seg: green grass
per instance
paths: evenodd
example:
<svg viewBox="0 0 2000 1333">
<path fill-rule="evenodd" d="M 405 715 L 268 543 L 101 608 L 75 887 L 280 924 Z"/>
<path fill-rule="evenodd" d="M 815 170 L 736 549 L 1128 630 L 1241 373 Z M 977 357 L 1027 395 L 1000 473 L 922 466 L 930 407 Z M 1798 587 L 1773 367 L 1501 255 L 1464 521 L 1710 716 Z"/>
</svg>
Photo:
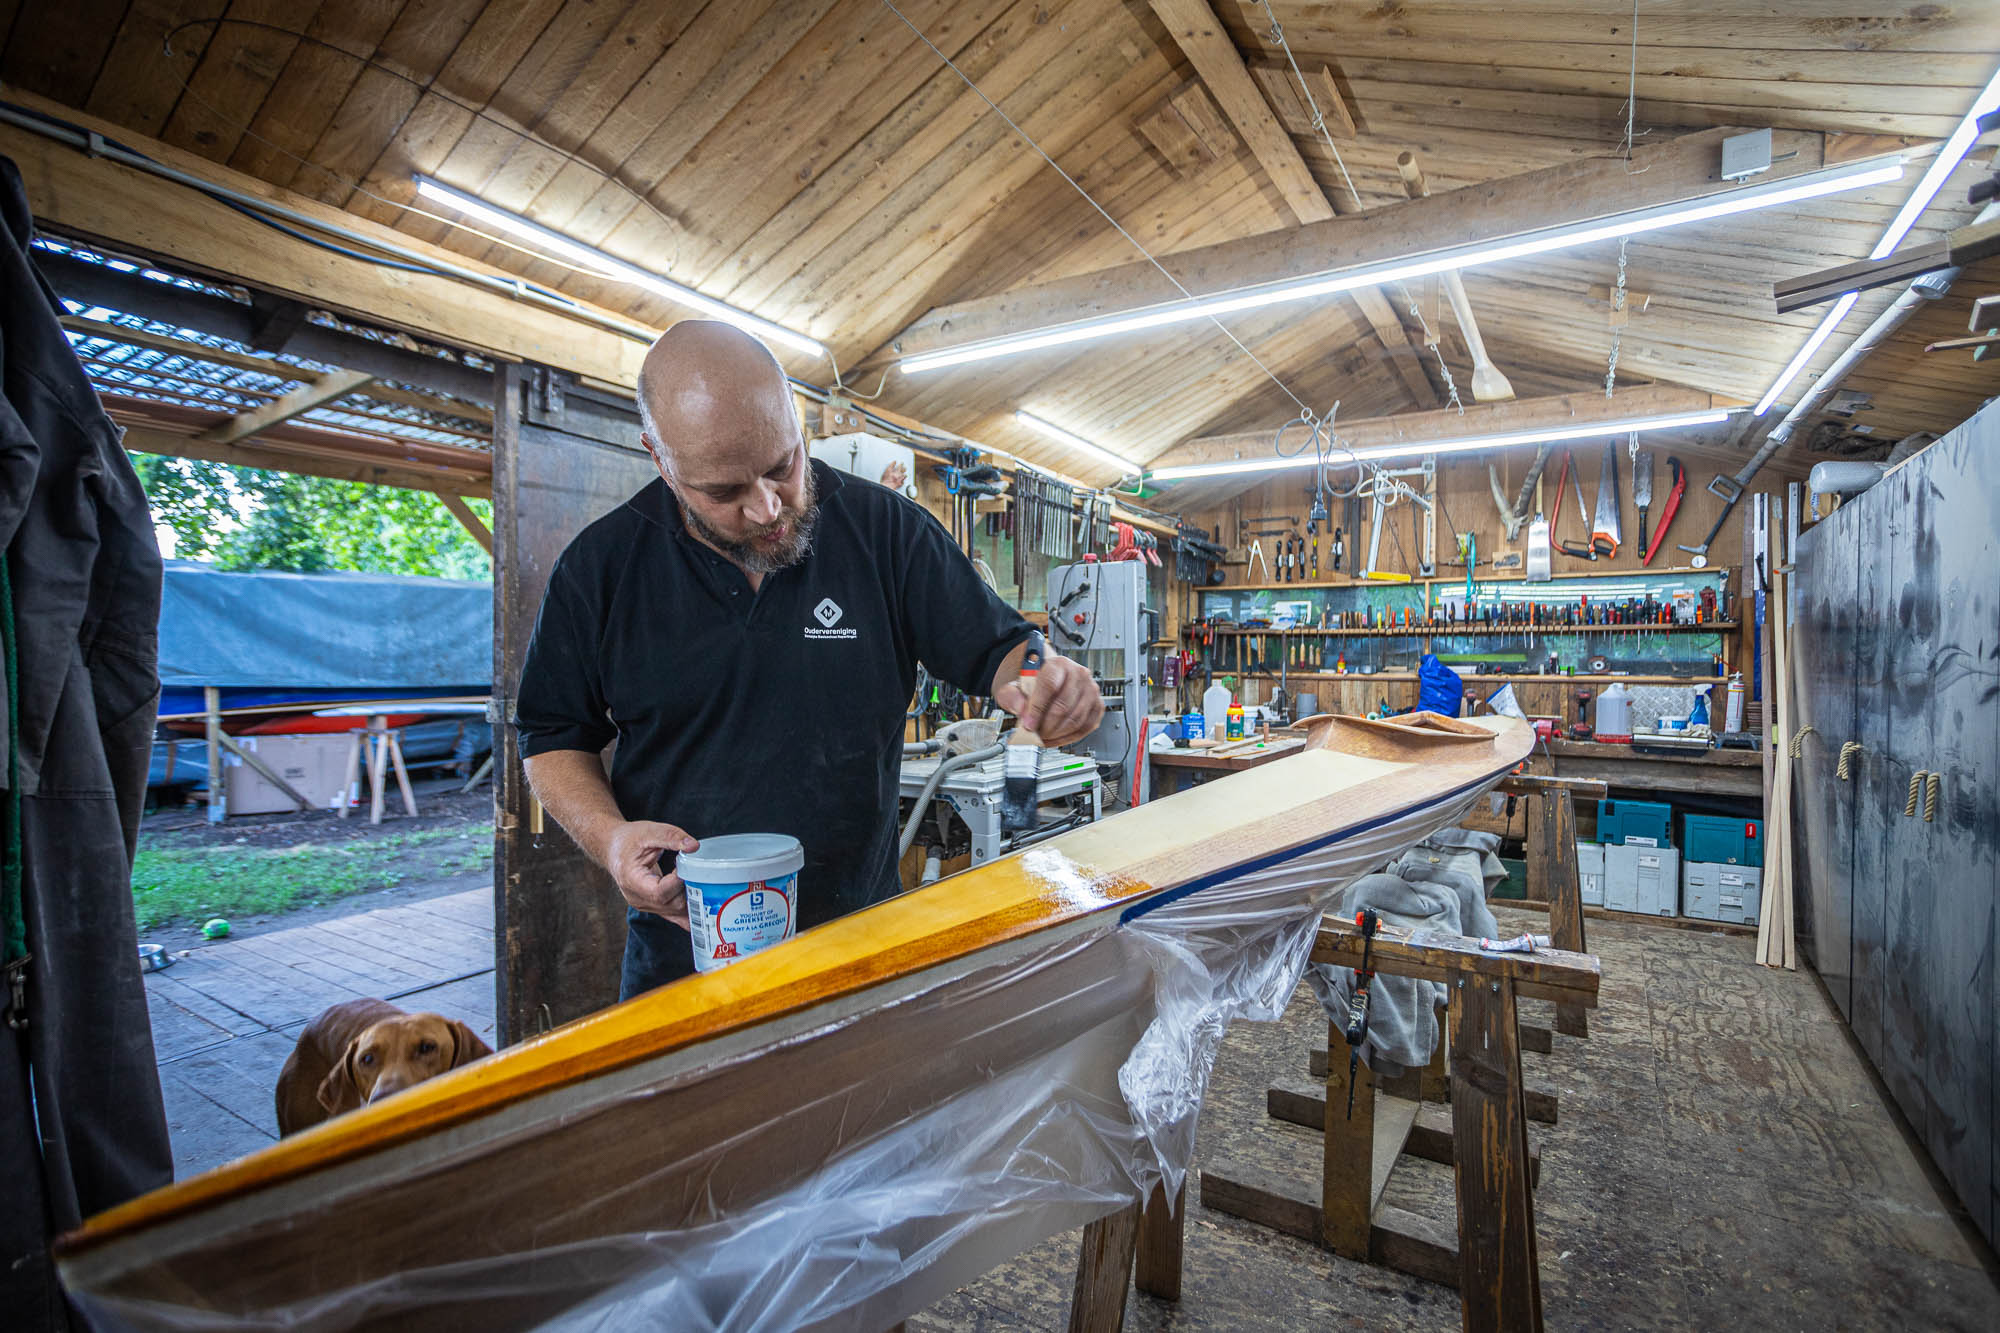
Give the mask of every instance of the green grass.
<svg viewBox="0 0 2000 1333">
<path fill-rule="evenodd" d="M 492 831 L 489 824 L 460 828 L 435 829 L 343 844 L 306 844 L 278 849 L 237 845 L 141 846 L 135 859 L 132 883 L 136 921 L 141 931 L 176 922 L 199 923 L 217 915 L 226 918 L 273 914 L 320 905 L 352 894 L 484 868 L 492 862 Z"/>
</svg>

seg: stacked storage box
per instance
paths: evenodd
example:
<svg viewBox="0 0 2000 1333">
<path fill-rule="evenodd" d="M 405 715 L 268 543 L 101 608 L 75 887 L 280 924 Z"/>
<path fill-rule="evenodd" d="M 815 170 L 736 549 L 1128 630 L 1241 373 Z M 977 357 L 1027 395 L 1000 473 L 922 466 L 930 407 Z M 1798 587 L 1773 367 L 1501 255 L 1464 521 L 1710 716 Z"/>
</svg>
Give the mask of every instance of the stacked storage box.
<svg viewBox="0 0 2000 1333">
<path fill-rule="evenodd" d="M 1761 900 L 1762 830 L 1760 821 L 1690 814 L 1684 817 L 1685 864 L 1681 884 L 1681 913 L 1687 917 L 1745 924 L 1756 924 Z"/>
<path fill-rule="evenodd" d="M 1598 803 L 1598 840 L 1603 846 L 1603 905 L 1610 909 L 1671 917 L 1677 913 L 1680 896 L 1679 853 L 1670 845 L 1671 807 L 1663 803 L 1603 800 Z"/>
</svg>

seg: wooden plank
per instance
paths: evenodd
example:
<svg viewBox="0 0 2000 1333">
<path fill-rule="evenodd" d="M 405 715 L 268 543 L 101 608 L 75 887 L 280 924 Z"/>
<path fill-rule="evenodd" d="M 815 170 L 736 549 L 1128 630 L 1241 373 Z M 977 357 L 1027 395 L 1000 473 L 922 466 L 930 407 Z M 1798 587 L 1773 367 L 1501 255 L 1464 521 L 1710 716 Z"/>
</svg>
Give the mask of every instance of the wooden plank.
<svg viewBox="0 0 2000 1333">
<path fill-rule="evenodd" d="M 1137 1290 L 1164 1300 L 1179 1301 L 1181 1294 L 1185 1227 L 1186 1185 L 1185 1180 L 1169 1204 L 1164 1185 L 1156 1187 L 1147 1199 L 1141 1226 L 1134 1271 L 1134 1285 Z"/>
<path fill-rule="evenodd" d="M 170 50 L 166 45 L 167 35 L 182 24 L 217 18 L 227 10 L 229 0 L 133 0 L 117 30 L 83 109 L 139 134 L 157 136 L 213 30 L 206 27 L 190 27 L 177 35 Z"/>
<path fill-rule="evenodd" d="M 312 148 L 405 4 L 403 0 L 343 0 L 339 4 L 322 5 L 292 51 L 228 160 L 232 167 L 275 184 L 289 187 L 309 161 Z M 226 39 L 237 31 L 225 25 L 219 32 Z"/>
<path fill-rule="evenodd" d="M 11 87 L 8 92 L 27 91 L 73 106 L 84 101 L 111 47 L 127 5 L 127 0 L 73 0 L 69 3 L 29 3 L 15 16 L 10 32 L 0 32 L 5 39 L 4 70 Z"/>
<path fill-rule="evenodd" d="M 1319 1208 L 1292 1180 L 1247 1162 L 1218 1161 L 1198 1173 L 1202 1205 L 1316 1244 L 1320 1227 Z M 1452 1288 L 1459 1283 L 1459 1253 L 1449 1228 L 1399 1208 L 1384 1205 L 1378 1212 L 1371 1230 L 1368 1260 Z"/>
<path fill-rule="evenodd" d="M 273 231 L 202 195 L 107 159 L 93 159 L 39 136 L 0 126 L 0 148 L 20 166 L 35 216 L 57 230 L 88 237 L 376 322 L 385 322 L 507 359 L 533 359 L 613 384 L 634 384 L 645 342 L 448 278 L 399 272 L 347 260 Z M 419 252 L 427 247 L 361 219 L 253 180 L 160 143 L 142 139 L 91 118 L 44 104 L 39 108 L 104 132 L 171 165 Z M 431 251 L 447 262 L 466 264 L 460 256 Z"/>
<path fill-rule="evenodd" d="M 166 144 L 217 162 L 227 161 L 300 42 L 298 35 L 310 25 L 321 7 L 318 0 L 296 3 L 289 0 L 232 0 L 227 18 L 234 21 L 220 25 L 209 38 L 159 135 Z"/>
<path fill-rule="evenodd" d="M 1738 130 L 1708 130 L 1640 149 L 1629 164 L 1622 158 L 1596 157 L 1519 175 L 1472 190 L 1458 190 L 1361 214 L 1183 251 L 1175 257 L 1175 273 L 1189 290 L 1202 295 L 1329 271 L 1328 256 L 1338 256 L 1343 268 L 1441 248 L 1490 241 L 1562 224 L 1598 219 L 1636 209 L 1706 198 L 1736 186 L 1713 178 L 1721 140 Z M 1133 309 L 1178 296 L 1150 265 L 1140 262 L 939 307 L 905 329 L 894 340 L 904 356 Z M 1782 158 L 1760 181 L 1776 181 L 1817 170 L 1822 162 L 1823 135 L 1785 130 L 1774 137 L 1774 153 Z"/>
<path fill-rule="evenodd" d="M 1320 126 L 1314 122 L 1313 112 L 1299 88 L 1299 75 L 1304 78 L 1326 129 L 1336 138 L 1354 139 L 1358 131 L 1330 69 L 1325 64 L 1302 60 L 1297 76 L 1288 63 L 1258 63 L 1251 70 L 1267 101 L 1288 132 L 1296 136 L 1317 138 Z"/>
<path fill-rule="evenodd" d="M 1234 44 L 1206 0 L 1148 0 L 1153 12 L 1159 17 L 1300 222 L 1315 222 L 1334 217 L 1333 209 L 1282 126 L 1278 124 Z"/>
<path fill-rule="evenodd" d="M 1459 1224 L 1460 1293 L 1466 1330 L 1539 1330 L 1543 1326 L 1532 1196 L 1529 1189 L 1526 1126 L 1522 1103 L 1514 989 L 1509 982 L 1474 978 L 1451 992 L 1452 1099 Z"/>
<path fill-rule="evenodd" d="M 1550 904 L 1550 939 L 1558 947 L 1576 953 L 1587 953 L 1576 844 L 1577 830 L 1573 801 L 1567 790 L 1538 797 L 1542 845 L 1540 866 L 1546 897 Z M 1579 1038 L 1588 1036 L 1588 1015 L 1582 1007 L 1568 1002 L 1557 1004 L 1556 1031 Z"/>
<path fill-rule="evenodd" d="M 396 467 L 375 459 L 331 451 L 308 445 L 292 445 L 265 438 L 256 445 L 213 445 L 196 443 L 191 436 L 132 423 L 121 419 L 125 447 L 132 452 L 201 459 L 249 467 L 434 492 L 446 486 L 456 487 L 455 493 L 485 498 L 491 495 L 490 469 L 479 475 L 469 473 L 456 476 L 445 472 Z"/>
<path fill-rule="evenodd" d="M 490 529 L 462 498 L 448 492 L 438 492 L 437 497 L 445 507 L 460 523 L 490 557 L 493 553 L 493 541 Z"/>
<path fill-rule="evenodd" d="M 1319 1243 L 1348 1259 L 1366 1259 L 1376 1194 L 1370 1184 L 1380 1156 L 1376 1118 L 1378 1100 L 1373 1072 L 1365 1063 L 1356 1061 L 1337 1024 L 1328 1024 L 1328 1065 L 1320 1121 L 1323 1149 L 1319 1215 L 1320 1227 Z M 1267 1111 L 1277 1090 L 1267 1091 Z M 1394 1152 L 1386 1154 L 1392 1166 Z"/>
<path fill-rule="evenodd" d="M 314 382 L 291 391 L 269 402 L 243 412 L 203 432 L 195 438 L 205 444 L 233 444 L 341 398 L 372 380 L 373 376 L 364 372 L 342 370 L 327 373 Z"/>
<path fill-rule="evenodd" d="M 1118 1333 L 1122 1328 L 1140 1226 L 1142 1208 L 1136 1205 L 1121 1209 L 1084 1227 L 1068 1322 L 1069 1333 Z"/>
<path fill-rule="evenodd" d="M 1594 956 L 1542 948 L 1531 954 L 1481 951 L 1476 939 L 1433 932 L 1411 932 L 1384 924 L 1374 936 L 1372 964 L 1380 974 L 1455 982 L 1462 975 L 1490 980 L 1506 978 L 1531 987 L 1536 998 L 1574 999 L 1594 1006 L 1599 984 L 1599 964 Z M 1329 917 L 1323 920 L 1312 950 L 1312 960 L 1350 968 L 1359 964 L 1363 950 L 1360 932 L 1350 923 Z"/>
</svg>

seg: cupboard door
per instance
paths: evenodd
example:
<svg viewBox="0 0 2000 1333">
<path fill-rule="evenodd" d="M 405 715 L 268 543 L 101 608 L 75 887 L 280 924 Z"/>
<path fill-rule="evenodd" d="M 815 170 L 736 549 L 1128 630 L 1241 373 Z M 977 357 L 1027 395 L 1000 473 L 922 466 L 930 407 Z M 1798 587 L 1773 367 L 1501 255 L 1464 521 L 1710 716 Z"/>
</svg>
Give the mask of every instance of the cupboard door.
<svg viewBox="0 0 2000 1333">
<path fill-rule="evenodd" d="M 1851 900 L 1852 787 L 1835 779 L 1839 747 L 1854 736 L 1853 614 L 1859 551 L 1840 513 L 1801 534 L 1798 549 L 1796 656 L 1799 683 L 1797 728 L 1816 728 L 1803 744 L 1794 771 L 1797 823 L 1793 861 L 1805 880 L 1800 896 L 1810 900 L 1810 934 L 1804 941 L 1808 954 L 1844 1017 L 1852 1018 Z"/>
<path fill-rule="evenodd" d="M 1922 959 L 1927 1027 L 1925 1140 L 1936 1163 L 1991 1242 L 1995 1237 L 1995 1090 L 2000 999 L 1994 974 L 2000 951 L 2000 714 L 2000 534 L 2000 413 L 1990 412 L 1952 434 L 1889 480 L 1909 476 L 1907 505 L 1916 525 L 1914 558 L 1897 602 L 1895 626 L 1910 642 L 1895 687 L 1927 712 L 1929 747 L 1910 762 L 1940 775 L 1934 821 L 1906 820 L 1923 843 L 1924 861 L 1910 868 L 1927 883 L 1929 909 Z"/>
</svg>

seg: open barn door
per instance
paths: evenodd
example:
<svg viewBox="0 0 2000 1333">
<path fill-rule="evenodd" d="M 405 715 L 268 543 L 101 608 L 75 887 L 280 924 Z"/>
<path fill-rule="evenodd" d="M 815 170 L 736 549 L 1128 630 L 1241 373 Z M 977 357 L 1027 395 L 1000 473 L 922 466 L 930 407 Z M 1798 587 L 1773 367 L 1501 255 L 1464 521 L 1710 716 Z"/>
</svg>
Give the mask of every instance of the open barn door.
<svg viewBox="0 0 2000 1333">
<path fill-rule="evenodd" d="M 572 377 L 538 366 L 509 365 L 502 369 L 494 421 L 494 681 L 496 765 L 495 879 L 497 1014 L 501 1042 L 512 1043 L 615 1002 L 625 933 L 625 906 L 609 876 L 595 867 L 529 794 L 509 720 L 521 669 L 551 569 L 566 545 L 583 527 L 621 503 L 658 474 L 641 444 L 637 413 L 631 399 L 578 384 Z"/>
</svg>

